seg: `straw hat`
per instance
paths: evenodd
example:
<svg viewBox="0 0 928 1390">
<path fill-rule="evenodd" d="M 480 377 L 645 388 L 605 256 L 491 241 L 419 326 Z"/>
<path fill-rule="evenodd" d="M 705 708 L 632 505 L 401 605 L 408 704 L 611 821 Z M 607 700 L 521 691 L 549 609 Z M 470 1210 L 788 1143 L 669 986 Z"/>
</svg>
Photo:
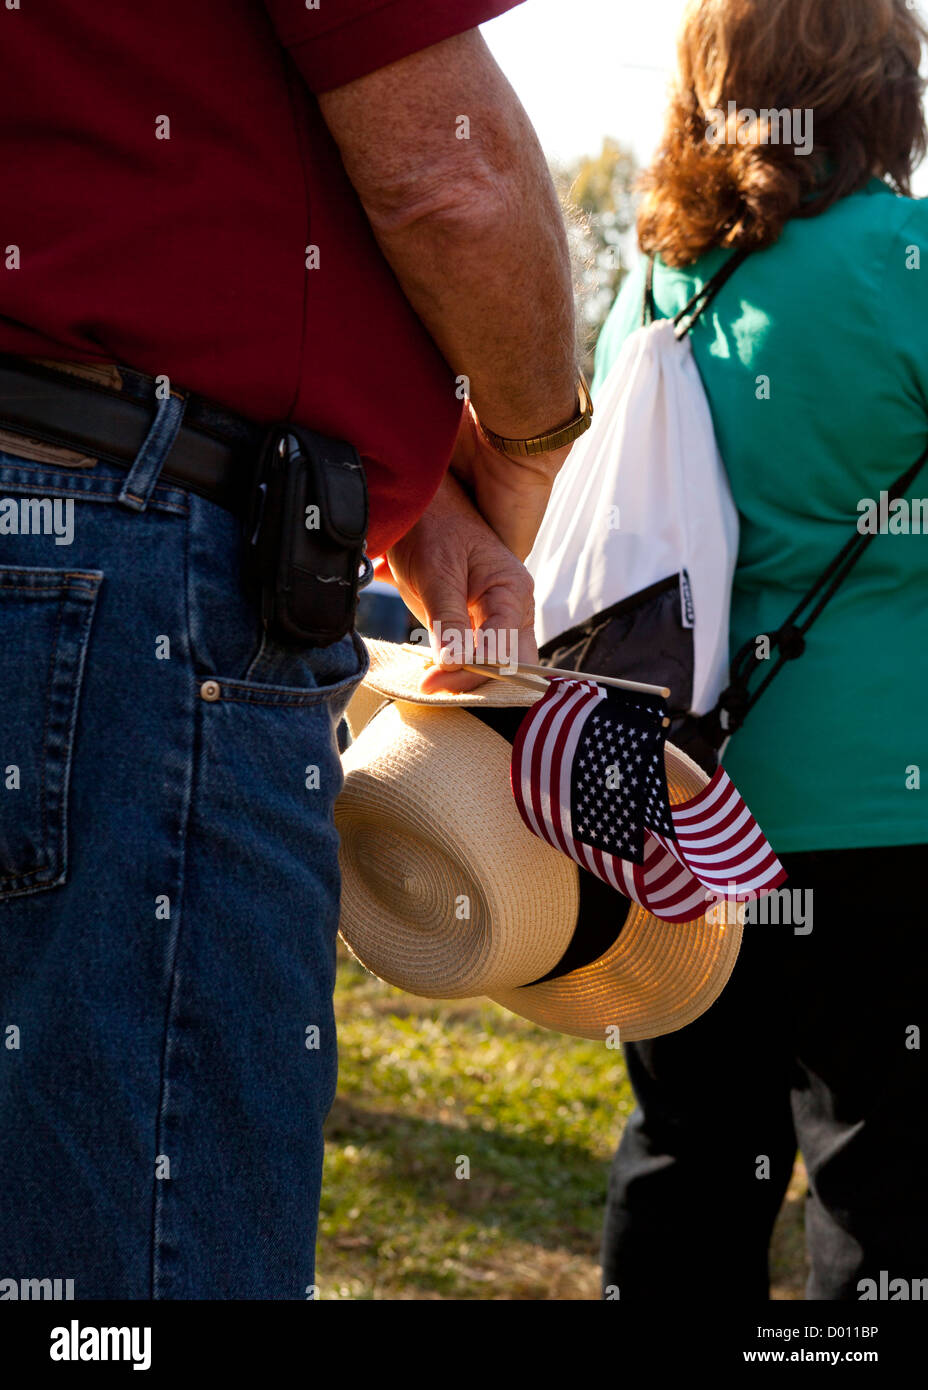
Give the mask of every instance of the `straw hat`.
<svg viewBox="0 0 928 1390">
<path fill-rule="evenodd" d="M 740 946 L 740 922 L 668 924 L 639 907 L 530 832 L 519 815 L 510 788 L 511 739 L 524 710 L 543 694 L 510 681 L 493 681 L 466 695 L 419 693 L 424 659 L 394 644 L 370 640 L 371 670 L 346 711 L 353 742 L 342 757 L 345 780 L 335 811 L 343 879 L 340 933 L 353 954 L 377 976 L 416 995 L 444 999 L 485 996 L 546 1028 L 587 1038 L 637 1040 L 672 1032 L 693 1021 L 713 1003 L 729 978 Z M 708 782 L 704 771 L 668 743 L 664 755 L 671 804 L 689 799 Z"/>
</svg>

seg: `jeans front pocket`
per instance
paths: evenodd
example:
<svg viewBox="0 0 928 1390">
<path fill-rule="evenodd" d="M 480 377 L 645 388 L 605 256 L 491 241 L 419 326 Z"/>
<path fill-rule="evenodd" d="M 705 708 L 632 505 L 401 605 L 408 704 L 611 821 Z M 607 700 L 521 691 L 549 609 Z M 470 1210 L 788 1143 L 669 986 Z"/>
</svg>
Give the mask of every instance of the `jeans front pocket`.
<svg viewBox="0 0 928 1390">
<path fill-rule="evenodd" d="M 67 819 L 69 776 L 84 664 L 102 572 L 60 569 L 0 567 L 0 840 L 0 898 L 17 896 L 59 886 L 67 879 Z"/>
<path fill-rule="evenodd" d="M 368 652 L 356 631 L 352 631 L 330 646 L 299 649 L 286 648 L 265 635 L 242 680 L 227 682 L 230 698 L 248 699 L 255 703 L 317 704 L 327 701 L 335 720 L 339 719 L 355 690 L 366 674 L 369 664 Z"/>
</svg>

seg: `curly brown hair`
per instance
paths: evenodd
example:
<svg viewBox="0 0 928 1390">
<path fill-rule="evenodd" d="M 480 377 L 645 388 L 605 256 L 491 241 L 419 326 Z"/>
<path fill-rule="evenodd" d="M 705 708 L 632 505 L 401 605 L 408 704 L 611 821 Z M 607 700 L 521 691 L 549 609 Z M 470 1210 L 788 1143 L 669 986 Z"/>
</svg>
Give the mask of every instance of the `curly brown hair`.
<svg viewBox="0 0 928 1390">
<path fill-rule="evenodd" d="M 919 67 L 928 32 L 907 0 L 689 0 L 678 42 L 678 71 L 661 147 L 641 181 L 645 194 L 638 218 L 638 239 L 643 252 L 658 254 L 671 266 L 689 265 L 714 246 L 762 248 L 776 242 L 788 218 L 819 215 L 838 200 L 864 186 L 874 174 L 888 179 L 900 193 L 911 195 L 910 176 L 926 151 L 926 126 Z M 814 128 L 814 143 L 806 155 L 779 139 L 778 112 L 806 113 Z M 712 126 L 725 131 L 721 139 L 710 134 Z"/>
</svg>

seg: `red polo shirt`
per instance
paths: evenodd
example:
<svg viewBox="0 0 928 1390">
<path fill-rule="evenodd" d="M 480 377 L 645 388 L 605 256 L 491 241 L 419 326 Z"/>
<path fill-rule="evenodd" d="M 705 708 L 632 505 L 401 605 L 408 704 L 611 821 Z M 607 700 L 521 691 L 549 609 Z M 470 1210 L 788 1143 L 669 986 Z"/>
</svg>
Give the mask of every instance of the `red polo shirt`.
<svg viewBox="0 0 928 1390">
<path fill-rule="evenodd" d="M 518 0 L 378 0 L 243 0 L 117 0 L 102 6 L 83 0 L 42 0 L 0 12 L 0 165 L 3 187 L 0 233 L 0 351 L 47 358 L 122 363 L 173 382 L 262 422 L 289 419 L 352 441 L 367 461 L 372 515 L 369 552 L 379 554 L 411 525 L 427 504 L 447 464 L 461 411 L 449 367 L 418 320 L 380 253 L 312 94 L 333 89 L 511 8 Z M 318 247 L 318 268 L 306 267 L 310 246 Z"/>
</svg>

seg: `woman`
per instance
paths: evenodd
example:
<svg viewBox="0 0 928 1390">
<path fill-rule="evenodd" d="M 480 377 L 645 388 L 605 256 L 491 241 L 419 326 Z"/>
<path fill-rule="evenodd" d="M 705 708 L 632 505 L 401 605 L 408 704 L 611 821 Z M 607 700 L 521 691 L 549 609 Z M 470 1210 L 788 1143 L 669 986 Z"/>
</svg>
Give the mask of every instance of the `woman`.
<svg viewBox="0 0 928 1390">
<path fill-rule="evenodd" d="M 701 1020 L 678 1033 L 625 1050 L 639 1105 L 623 1135 L 611 1176 L 603 1248 L 604 1286 L 623 1297 L 768 1297 L 768 1243 L 799 1145 L 808 1171 L 809 1299 L 860 1299 L 892 1281 L 928 1277 L 926 1074 L 918 1029 L 925 1026 L 928 852 L 928 537 L 881 533 L 810 631 L 804 656 L 784 667 L 727 748 L 725 764 L 790 874 L 792 923 L 747 926 L 742 956 L 723 998 Z M 903 0 L 692 0 L 682 22 L 679 75 L 662 146 L 647 176 L 638 229 L 641 251 L 654 258 L 655 313 L 671 317 L 739 247 L 751 250 L 691 335 L 740 518 L 741 538 L 731 612 L 731 651 L 779 626 L 854 530 L 864 499 L 878 499 L 928 445 L 928 203 L 910 198 L 910 176 L 926 149 L 919 66 L 925 31 Z M 594 392 L 642 316 L 644 267 L 628 278 L 600 340 Z M 928 495 L 927 466 L 909 496 Z"/>
</svg>

